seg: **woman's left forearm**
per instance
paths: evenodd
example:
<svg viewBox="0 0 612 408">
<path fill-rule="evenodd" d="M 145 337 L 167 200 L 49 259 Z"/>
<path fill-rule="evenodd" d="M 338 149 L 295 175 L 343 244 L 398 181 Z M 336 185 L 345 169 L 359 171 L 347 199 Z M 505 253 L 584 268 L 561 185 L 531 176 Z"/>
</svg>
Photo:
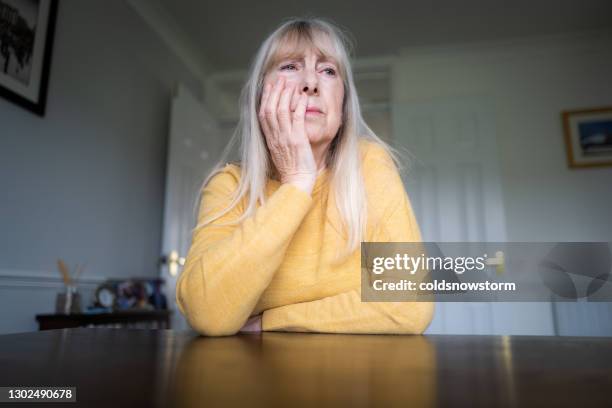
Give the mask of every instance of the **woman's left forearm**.
<svg viewBox="0 0 612 408">
<path fill-rule="evenodd" d="M 434 305 L 430 302 L 362 302 L 358 289 L 314 301 L 292 304 L 267 310 L 263 313 L 262 326 L 263 331 L 284 331 L 307 332 L 340 333 L 398 334 L 422 334 L 429 324 L 433 315 Z"/>
</svg>

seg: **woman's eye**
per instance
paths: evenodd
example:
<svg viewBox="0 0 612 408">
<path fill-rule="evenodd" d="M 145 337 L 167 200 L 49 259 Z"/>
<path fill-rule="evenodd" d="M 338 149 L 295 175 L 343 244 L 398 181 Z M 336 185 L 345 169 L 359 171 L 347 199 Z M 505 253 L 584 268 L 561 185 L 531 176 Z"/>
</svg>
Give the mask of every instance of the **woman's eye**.
<svg viewBox="0 0 612 408">
<path fill-rule="evenodd" d="M 333 68 L 325 68 L 324 71 L 325 72 L 329 75 L 331 76 L 335 76 L 336 72 Z"/>
<path fill-rule="evenodd" d="M 286 64 L 288 65 L 284 65 L 279 69 L 284 70 L 295 70 L 296 68 L 295 64 Z"/>
</svg>

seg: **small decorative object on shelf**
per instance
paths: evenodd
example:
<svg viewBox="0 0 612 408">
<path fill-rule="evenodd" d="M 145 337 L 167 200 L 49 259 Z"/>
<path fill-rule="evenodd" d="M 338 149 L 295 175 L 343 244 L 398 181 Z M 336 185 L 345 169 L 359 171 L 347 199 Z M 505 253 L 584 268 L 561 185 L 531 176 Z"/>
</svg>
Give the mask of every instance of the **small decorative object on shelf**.
<svg viewBox="0 0 612 408">
<path fill-rule="evenodd" d="M 61 314 L 66 314 L 79 313 L 82 311 L 81 302 L 81 297 L 77 290 L 76 286 L 68 285 L 65 293 L 58 293 L 56 300 L 56 313 Z"/>
<path fill-rule="evenodd" d="M 104 308 L 111 311 L 115 305 L 116 297 L 115 289 L 112 285 L 106 284 L 102 284 L 96 289 L 95 298 L 98 307 Z"/>
<path fill-rule="evenodd" d="M 77 265 L 74 279 L 73 279 L 67 266 L 63 260 L 59 258 L 57 264 L 65 286 L 65 293 L 57 293 L 55 313 L 62 314 L 80 313 L 82 309 L 81 306 L 81 297 L 77 289 L 78 280 L 84 269 L 84 265 Z"/>
<path fill-rule="evenodd" d="M 96 290 L 95 299 L 96 303 L 94 306 L 108 310 L 117 311 L 167 310 L 167 299 L 162 290 L 163 279 L 157 278 L 130 278 L 128 279 L 110 279 L 101 284 Z"/>
<path fill-rule="evenodd" d="M 65 285 L 65 293 L 57 294 L 56 310 L 55 314 L 42 314 L 36 315 L 40 330 L 56 329 L 77 327 L 108 328 L 169 329 L 172 311 L 168 310 L 167 298 L 162 289 L 165 280 L 158 278 L 143 278 L 109 279 L 99 285 L 96 290 L 93 304 L 89 306 L 82 313 L 81 306 L 81 297 L 77 290 L 76 282 L 85 267 L 77 266 L 74 280 L 64 261 L 60 259 L 57 264 Z"/>
</svg>

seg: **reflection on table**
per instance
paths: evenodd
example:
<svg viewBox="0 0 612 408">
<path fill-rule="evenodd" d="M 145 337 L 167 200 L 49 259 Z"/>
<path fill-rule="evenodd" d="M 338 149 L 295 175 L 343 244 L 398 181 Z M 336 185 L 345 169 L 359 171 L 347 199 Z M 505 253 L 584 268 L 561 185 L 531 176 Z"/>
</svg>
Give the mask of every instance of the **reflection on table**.
<svg viewBox="0 0 612 408">
<path fill-rule="evenodd" d="M 166 330 L 65 329 L 0 336 L 0 384 L 19 386 L 77 386 L 77 405 L 90 407 L 123 406 L 191 407 L 200 406 L 459 406 L 604 406 L 608 404 L 612 380 L 612 341 L 607 338 L 585 338 L 518 336 L 436 336 L 346 335 L 288 333 L 265 333 L 216 338 L 197 337 L 194 333 Z"/>
</svg>

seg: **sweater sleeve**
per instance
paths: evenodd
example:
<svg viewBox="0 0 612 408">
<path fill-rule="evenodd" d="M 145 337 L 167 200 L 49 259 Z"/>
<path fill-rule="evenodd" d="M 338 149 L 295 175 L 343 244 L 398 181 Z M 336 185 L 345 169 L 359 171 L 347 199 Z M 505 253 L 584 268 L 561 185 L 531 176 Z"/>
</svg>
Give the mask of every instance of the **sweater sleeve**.
<svg viewBox="0 0 612 408">
<path fill-rule="evenodd" d="M 318 300 L 287 305 L 264 311 L 261 328 L 266 331 L 287 331 L 306 332 L 392 334 L 422 334 L 432 319 L 434 306 L 432 302 L 361 302 L 361 287 Z M 421 234 L 408 198 L 398 173 L 392 176 L 385 190 L 392 198 L 383 215 L 381 223 L 372 240 L 374 242 L 422 242 Z M 355 274 L 360 274 L 361 270 L 356 270 Z"/>
<path fill-rule="evenodd" d="M 282 184 L 254 213 L 239 224 L 226 226 L 220 225 L 237 219 L 242 213 L 239 205 L 210 224 L 195 231 L 183 270 L 177 282 L 176 297 L 178 308 L 195 330 L 204 335 L 230 335 L 236 333 L 248 319 L 263 292 L 269 284 L 283 259 L 288 245 L 310 207 L 312 199 L 309 194 L 290 184 Z M 198 220 L 198 224 L 226 207 L 238 183 L 235 177 L 228 171 L 223 171 L 211 179 L 203 191 Z"/>
</svg>

